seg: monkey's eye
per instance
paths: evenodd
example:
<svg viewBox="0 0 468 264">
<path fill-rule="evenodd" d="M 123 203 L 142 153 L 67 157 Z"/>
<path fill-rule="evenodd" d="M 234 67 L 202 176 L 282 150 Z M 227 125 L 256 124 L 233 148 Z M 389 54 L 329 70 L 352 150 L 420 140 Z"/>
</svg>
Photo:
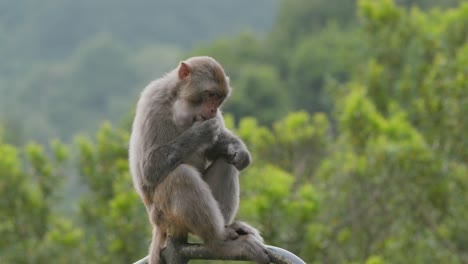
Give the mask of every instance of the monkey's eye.
<svg viewBox="0 0 468 264">
<path fill-rule="evenodd" d="M 216 94 L 212 92 L 208 92 L 208 97 L 211 98 L 215 97 L 216 95 Z"/>
</svg>

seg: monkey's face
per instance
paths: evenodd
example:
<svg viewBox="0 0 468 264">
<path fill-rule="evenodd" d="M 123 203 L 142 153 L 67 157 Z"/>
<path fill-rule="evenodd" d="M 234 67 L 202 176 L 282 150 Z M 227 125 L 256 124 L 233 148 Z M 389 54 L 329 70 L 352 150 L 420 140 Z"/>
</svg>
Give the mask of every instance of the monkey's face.
<svg viewBox="0 0 468 264">
<path fill-rule="evenodd" d="M 225 81 L 221 83 L 208 77 L 193 75 L 187 86 L 185 86 L 182 95 L 185 99 L 192 107 L 192 114 L 195 121 L 201 121 L 208 120 L 216 116 L 220 107 L 229 93 L 230 89 L 229 84 Z"/>
<path fill-rule="evenodd" d="M 185 97 L 181 96 L 175 102 L 173 106 L 173 115 L 174 121 L 178 126 L 186 128 L 191 126 L 194 122 L 199 121 L 204 121 L 213 118 L 218 114 L 218 110 L 224 100 L 225 97 L 210 90 L 206 90 L 204 91 L 199 91 L 196 93 L 185 94 L 190 96 Z M 185 87 L 194 91 L 195 91 L 194 87 Z"/>
<path fill-rule="evenodd" d="M 192 58 L 186 62 L 181 62 L 178 71 L 179 80 L 184 84 L 179 92 L 178 101 L 175 111 L 184 114 L 180 116 L 187 120 L 182 123 L 187 124 L 189 118 L 191 122 L 208 120 L 216 116 L 221 105 L 230 92 L 229 79 L 224 73 L 224 71 L 218 63 L 212 59 L 202 58 Z"/>
<path fill-rule="evenodd" d="M 202 99 L 200 104 L 197 108 L 195 119 L 197 121 L 202 121 L 207 120 L 213 118 L 217 115 L 218 109 L 224 100 L 224 98 L 218 94 L 212 91 L 206 91 L 202 93 Z"/>
</svg>

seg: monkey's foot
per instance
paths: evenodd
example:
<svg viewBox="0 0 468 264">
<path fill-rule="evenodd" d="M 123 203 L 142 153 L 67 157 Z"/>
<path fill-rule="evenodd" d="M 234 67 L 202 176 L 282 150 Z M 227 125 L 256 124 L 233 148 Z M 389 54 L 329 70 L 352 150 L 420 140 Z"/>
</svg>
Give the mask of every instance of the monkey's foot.
<svg viewBox="0 0 468 264">
<path fill-rule="evenodd" d="M 209 242 L 206 245 L 213 255 L 217 256 L 218 255 L 230 257 L 241 257 L 249 259 L 259 264 L 265 264 L 270 263 L 270 258 L 266 246 L 256 237 L 250 233 L 246 233 L 242 235 L 238 234 L 230 225 L 226 227 L 227 238 L 223 241 L 211 241 L 211 245 Z M 243 233 L 246 231 L 242 229 L 236 229 Z M 232 233 L 236 234 L 231 238 L 229 237 Z"/>
<path fill-rule="evenodd" d="M 238 221 L 237 221 L 228 226 L 231 228 L 240 236 L 245 235 L 251 235 L 259 241 L 263 243 L 264 240 L 263 239 L 260 235 L 258 230 L 256 229 L 244 222 Z"/>
<path fill-rule="evenodd" d="M 240 234 L 236 232 L 238 231 L 230 226 L 225 226 L 226 231 L 226 235 L 225 240 L 236 240 L 239 236 Z"/>
</svg>

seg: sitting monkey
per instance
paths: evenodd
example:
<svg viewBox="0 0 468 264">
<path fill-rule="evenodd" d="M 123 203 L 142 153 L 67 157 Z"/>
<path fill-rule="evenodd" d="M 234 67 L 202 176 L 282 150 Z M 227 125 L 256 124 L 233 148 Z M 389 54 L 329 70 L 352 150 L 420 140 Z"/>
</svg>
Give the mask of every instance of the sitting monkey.
<svg viewBox="0 0 468 264">
<path fill-rule="evenodd" d="M 145 205 L 153 228 L 153 239 L 150 247 L 149 264 L 159 264 L 160 252 L 168 235 L 175 237 L 185 237 L 190 232 L 202 238 L 207 248 L 218 254 L 229 256 L 246 256 L 259 263 L 269 263 L 269 258 L 257 230 L 242 222 L 233 222 L 239 203 L 239 172 L 250 164 L 251 156 L 243 142 L 224 127 L 224 121 L 219 108 L 231 92 L 229 80 L 220 64 L 211 57 L 192 57 L 161 78 L 150 83 L 143 91 L 138 102 L 130 141 L 129 156 L 130 168 L 134 185 Z"/>
</svg>

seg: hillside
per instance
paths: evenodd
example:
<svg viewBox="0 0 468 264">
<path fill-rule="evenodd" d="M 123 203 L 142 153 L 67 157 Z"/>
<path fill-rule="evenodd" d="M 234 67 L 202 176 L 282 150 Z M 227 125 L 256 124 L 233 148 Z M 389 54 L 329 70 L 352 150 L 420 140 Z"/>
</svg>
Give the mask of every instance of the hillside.
<svg viewBox="0 0 468 264">
<path fill-rule="evenodd" d="M 247 30 L 261 35 L 271 28 L 276 11 L 277 1 L 262 0 L 254 1 L 243 0 L 226 3 L 214 0 L 186 1 L 150 1 L 146 0 L 126 1 L 121 0 L 113 1 L 108 0 L 98 1 L 48 0 L 42 1 L 21 0 L 17 1 L 1 1 L 0 6 L 0 79 L 0 122 L 15 132 L 9 132 L 10 141 L 21 143 L 26 139 L 45 140 L 50 137 L 68 138 L 80 131 L 94 131 L 99 123 L 106 118 L 117 123 L 130 111 L 139 91 L 148 81 L 173 67 L 175 62 L 195 46 L 223 36 L 230 36 Z"/>
</svg>

